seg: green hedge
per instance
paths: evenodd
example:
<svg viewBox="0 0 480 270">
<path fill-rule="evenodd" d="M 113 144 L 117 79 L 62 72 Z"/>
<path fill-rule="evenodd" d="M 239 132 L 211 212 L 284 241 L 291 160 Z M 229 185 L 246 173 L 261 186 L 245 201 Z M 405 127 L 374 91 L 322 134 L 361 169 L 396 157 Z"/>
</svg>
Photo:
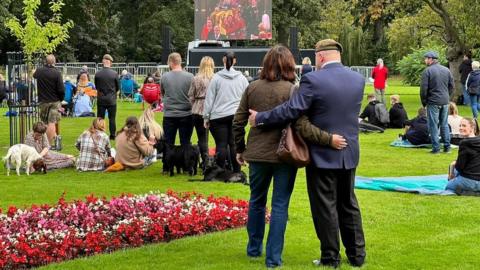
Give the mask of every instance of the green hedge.
<svg viewBox="0 0 480 270">
<path fill-rule="evenodd" d="M 426 66 L 424 62 L 424 56 L 426 52 L 431 51 L 436 51 L 439 56 L 439 60 L 442 65 L 449 66 L 446 57 L 446 48 L 441 46 L 435 45 L 425 47 L 418 49 L 414 50 L 411 54 L 404 56 L 397 64 L 398 69 L 403 78 L 403 83 L 410 85 L 420 85 L 421 76 Z"/>
</svg>

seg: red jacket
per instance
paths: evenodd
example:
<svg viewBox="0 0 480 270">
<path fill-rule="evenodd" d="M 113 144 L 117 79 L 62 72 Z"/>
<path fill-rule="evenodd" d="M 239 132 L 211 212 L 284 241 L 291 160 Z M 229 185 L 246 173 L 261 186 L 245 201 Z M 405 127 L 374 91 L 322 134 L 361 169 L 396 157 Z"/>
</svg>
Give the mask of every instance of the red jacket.
<svg viewBox="0 0 480 270">
<path fill-rule="evenodd" d="M 388 68 L 385 66 L 382 67 L 384 68 L 381 68 L 377 65 L 372 71 L 371 77 L 374 79 L 374 88 L 377 89 L 385 89 L 385 83 L 388 77 Z"/>
</svg>

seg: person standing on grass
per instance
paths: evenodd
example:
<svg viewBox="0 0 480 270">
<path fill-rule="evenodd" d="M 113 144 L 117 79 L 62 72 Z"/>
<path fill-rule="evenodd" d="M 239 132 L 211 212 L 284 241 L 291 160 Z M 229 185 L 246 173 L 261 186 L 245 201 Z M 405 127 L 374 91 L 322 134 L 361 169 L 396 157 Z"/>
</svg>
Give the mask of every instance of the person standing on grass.
<svg viewBox="0 0 480 270">
<path fill-rule="evenodd" d="M 51 54 L 46 56 L 46 65 L 37 69 L 33 75 L 37 82 L 39 107 L 40 111 L 40 117 L 43 123 L 47 124 L 47 128 L 46 132 L 49 144 L 51 144 L 53 140 L 57 135 L 57 125 L 61 118 L 61 114 L 59 110 L 61 107 L 61 103 L 64 99 L 65 91 L 63 80 L 61 73 L 55 68 L 56 60 L 54 55 Z M 57 145 L 56 145 L 52 148 L 57 148 Z M 55 140 L 56 144 L 57 144 L 57 140 Z"/>
<path fill-rule="evenodd" d="M 118 75 L 111 67 L 113 60 L 112 56 L 109 54 L 105 54 L 102 58 L 103 68 L 97 72 L 96 72 L 94 81 L 97 89 L 97 96 L 98 100 L 97 109 L 97 116 L 101 118 L 105 118 L 105 112 L 108 111 L 110 140 L 114 140 L 116 135 L 116 125 L 115 118 L 116 120 L 117 102 L 117 93 L 120 89 Z"/>
<path fill-rule="evenodd" d="M 470 72 L 466 81 L 466 85 L 469 96 L 470 103 L 472 112 L 473 118 L 477 119 L 478 115 L 478 111 L 480 107 L 479 101 L 480 97 L 480 62 L 476 61 L 472 61 L 472 72 Z"/>
<path fill-rule="evenodd" d="M 307 185 L 313 221 L 317 235 L 321 243 L 321 258 L 312 262 L 317 266 L 323 266 L 338 267 L 340 263 L 340 253 L 339 232 L 342 237 L 348 259 L 352 266 L 359 267 L 363 265 L 366 257 L 364 236 L 360 209 L 354 192 L 355 172 L 359 162 L 358 119 L 364 92 L 365 80 L 362 75 L 346 68 L 341 64 L 341 56 L 342 48 L 341 44 L 331 39 L 319 41 L 316 45 L 316 71 L 312 72 L 301 78 L 299 90 L 288 101 L 270 111 L 258 112 L 250 110 L 249 122 L 253 129 L 281 124 L 298 118 L 303 114 L 307 115 L 312 124 L 331 133 L 335 133 L 344 137 L 347 145 L 341 150 L 331 148 L 326 145 L 309 144 L 311 161 L 306 170 Z"/>
<path fill-rule="evenodd" d="M 209 129 L 215 141 L 216 149 L 216 161 L 218 166 L 223 169 L 229 169 L 235 172 L 240 172 L 240 165 L 235 161 L 236 155 L 232 126 L 235 113 L 240 103 L 243 93 L 249 84 L 246 78 L 241 72 L 234 69 L 237 59 L 233 51 L 228 51 L 223 57 L 224 68 L 213 76 L 210 82 L 206 93 L 203 116 L 205 128 Z M 232 168 L 228 168 L 227 161 L 229 161 Z"/>
<path fill-rule="evenodd" d="M 193 124 L 195 128 L 197 134 L 198 140 L 198 145 L 200 149 L 201 160 L 202 160 L 201 166 L 203 169 L 208 155 L 207 134 L 206 128 L 204 126 L 203 114 L 204 108 L 205 99 L 208 85 L 214 74 L 214 63 L 213 58 L 206 56 L 201 59 L 199 71 L 193 79 L 188 93 L 190 101 L 192 105 L 192 112 Z"/>
<path fill-rule="evenodd" d="M 184 146 L 191 144 L 191 137 L 193 132 L 192 109 L 188 94 L 192 80 L 194 76 L 190 73 L 183 70 L 181 65 L 182 59 L 179 53 L 174 52 L 169 55 L 168 60 L 170 71 L 164 74 L 161 79 L 161 89 L 163 97 L 164 108 L 163 127 L 165 134 L 165 140 L 168 146 L 172 146 L 175 144 L 176 136 L 178 130 L 181 145 Z"/>
<path fill-rule="evenodd" d="M 384 62 L 380 57 L 377 61 L 377 65 L 372 71 L 371 77 L 374 79 L 374 91 L 376 98 L 376 100 L 384 104 L 386 104 L 385 95 L 386 82 L 388 77 L 388 68 L 384 66 Z"/>
<path fill-rule="evenodd" d="M 424 56 L 425 63 L 428 67 L 423 71 L 420 89 L 420 95 L 422 104 L 427 110 L 428 127 L 432 142 L 432 149 L 430 153 L 435 154 L 440 153 L 439 130 L 444 144 L 444 152 L 447 153 L 451 152 L 450 139 L 450 134 L 448 124 L 448 105 L 450 101 L 450 97 L 453 93 L 454 87 L 453 77 L 449 69 L 439 64 L 438 59 L 438 53 L 429 50 Z"/>
<path fill-rule="evenodd" d="M 282 134 L 282 126 L 275 127 L 270 129 L 250 129 L 247 142 L 245 142 L 245 127 L 248 123 L 249 109 L 254 109 L 262 111 L 268 110 L 288 100 L 293 89 L 293 83 L 296 79 L 294 58 L 289 49 L 281 45 L 277 45 L 266 54 L 260 79 L 250 84 L 244 93 L 234 118 L 233 126 L 237 155 L 237 162 L 243 166 L 248 161 L 250 176 L 250 194 L 247 230 L 249 239 L 247 247 L 247 257 L 257 257 L 261 255 L 265 228 L 265 211 L 270 184 L 273 180 L 272 206 L 269 232 L 266 247 L 266 258 L 265 262 L 267 267 L 277 267 L 282 265 L 282 254 L 288 214 L 289 200 L 294 187 L 297 167 L 281 161 L 275 153 Z M 309 140 L 313 139 L 317 143 L 327 145 L 332 142 L 332 148 L 335 143 L 344 144 L 345 140 L 337 135 L 332 135 L 320 130 L 309 122 L 307 117 L 296 121 L 296 128 L 299 133 Z M 270 99 L 264 99 L 266 95 Z M 314 138 L 320 138 L 319 142 Z"/>
<path fill-rule="evenodd" d="M 465 54 L 463 58 L 463 60 L 459 67 L 459 72 L 461 75 L 461 84 L 463 96 L 463 105 L 470 105 L 470 96 L 468 92 L 466 83 L 468 75 L 472 72 L 472 62 L 471 55 L 469 54 Z"/>
</svg>

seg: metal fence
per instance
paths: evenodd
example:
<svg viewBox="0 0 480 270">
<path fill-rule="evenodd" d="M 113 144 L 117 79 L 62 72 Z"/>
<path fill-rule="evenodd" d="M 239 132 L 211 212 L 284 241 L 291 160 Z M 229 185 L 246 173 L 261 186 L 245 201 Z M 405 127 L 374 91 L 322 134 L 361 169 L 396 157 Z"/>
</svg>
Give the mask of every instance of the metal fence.
<svg viewBox="0 0 480 270">
<path fill-rule="evenodd" d="M 168 65 L 162 65 L 152 62 L 133 62 L 131 63 L 112 63 L 112 69 L 116 71 L 120 75 L 124 69 L 125 70 L 133 75 L 134 79 L 138 80 L 142 80 L 149 75 L 159 71 L 162 73 L 169 71 Z M 56 67 L 65 77 L 76 78 L 80 71 L 86 67 L 92 79 L 97 71 L 103 68 L 103 63 L 85 62 L 76 62 L 74 63 L 57 63 Z M 368 66 L 351 66 L 350 69 L 359 73 L 365 78 L 367 84 L 372 83 L 368 80 L 374 67 Z M 235 69 L 243 72 L 248 71 L 250 76 L 255 77 L 261 68 L 262 67 L 244 66 L 236 66 Z M 197 66 L 188 66 L 184 69 L 191 73 L 195 74 L 199 71 Z M 300 76 L 301 70 L 301 66 L 296 66 L 296 72 L 298 76 Z M 219 71 L 223 67 L 216 67 L 215 72 Z"/>
<path fill-rule="evenodd" d="M 8 62 L 7 69 L 7 79 L 8 95 L 7 99 L 8 109 L 7 114 L 9 118 L 9 124 L 10 134 L 9 132 L 10 145 L 24 142 L 26 135 L 32 128 L 34 123 L 39 120 L 38 114 L 37 93 L 32 81 L 31 75 L 28 70 L 28 68 L 22 53 L 7 53 Z M 35 57 L 34 67 L 39 65 L 39 57 Z"/>
<path fill-rule="evenodd" d="M 32 130 L 33 124 L 39 121 L 39 115 L 38 108 L 37 104 L 33 103 L 29 105 L 15 105 L 9 104 L 7 113 L 9 117 L 9 121 L 10 135 L 9 137 L 10 141 L 10 146 L 21 143 L 24 143 L 26 135 Z"/>
</svg>

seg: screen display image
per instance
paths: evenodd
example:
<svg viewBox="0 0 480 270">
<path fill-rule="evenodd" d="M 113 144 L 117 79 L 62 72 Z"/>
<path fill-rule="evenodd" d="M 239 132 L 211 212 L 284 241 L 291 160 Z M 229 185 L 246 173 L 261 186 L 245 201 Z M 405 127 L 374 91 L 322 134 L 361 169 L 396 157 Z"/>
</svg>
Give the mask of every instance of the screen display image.
<svg viewBox="0 0 480 270">
<path fill-rule="evenodd" d="M 272 39 L 272 27 L 271 23 L 272 17 L 272 4 L 271 0 L 195 0 L 195 40 L 243 40 Z"/>
</svg>

